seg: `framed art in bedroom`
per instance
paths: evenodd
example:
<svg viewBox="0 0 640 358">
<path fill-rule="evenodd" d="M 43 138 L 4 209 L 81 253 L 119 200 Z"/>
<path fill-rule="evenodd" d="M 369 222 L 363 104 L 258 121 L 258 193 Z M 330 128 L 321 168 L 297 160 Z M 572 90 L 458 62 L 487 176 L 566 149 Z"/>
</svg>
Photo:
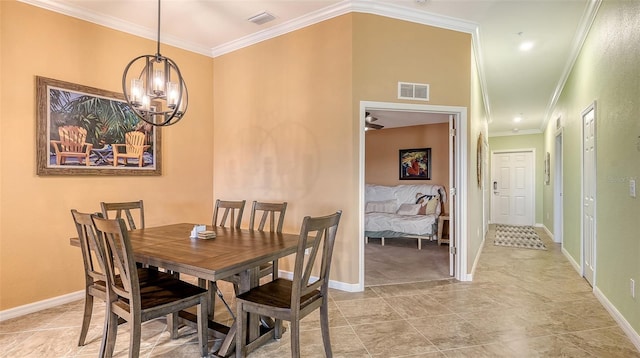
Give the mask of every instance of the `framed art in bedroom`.
<svg viewBox="0 0 640 358">
<path fill-rule="evenodd" d="M 431 180 L 431 148 L 417 148 L 413 149 L 399 149 L 399 180 Z"/>
</svg>

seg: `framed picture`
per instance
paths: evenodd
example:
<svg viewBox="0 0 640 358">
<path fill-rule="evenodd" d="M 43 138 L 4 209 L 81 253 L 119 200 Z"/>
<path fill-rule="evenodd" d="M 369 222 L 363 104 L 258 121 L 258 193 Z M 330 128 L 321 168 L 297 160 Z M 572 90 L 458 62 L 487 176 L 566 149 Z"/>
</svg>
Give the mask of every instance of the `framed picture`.
<svg viewBox="0 0 640 358">
<path fill-rule="evenodd" d="M 549 185 L 550 183 L 550 153 L 548 152 L 546 152 L 544 163 L 544 181 L 545 185 Z"/>
<path fill-rule="evenodd" d="M 36 76 L 37 175 L 161 175 L 161 133 L 160 129 L 141 120 L 135 115 L 126 102 L 122 94 L 48 78 Z"/>
<path fill-rule="evenodd" d="M 419 148 L 417 149 L 403 149 L 399 150 L 399 180 L 431 180 L 431 148 Z"/>
</svg>

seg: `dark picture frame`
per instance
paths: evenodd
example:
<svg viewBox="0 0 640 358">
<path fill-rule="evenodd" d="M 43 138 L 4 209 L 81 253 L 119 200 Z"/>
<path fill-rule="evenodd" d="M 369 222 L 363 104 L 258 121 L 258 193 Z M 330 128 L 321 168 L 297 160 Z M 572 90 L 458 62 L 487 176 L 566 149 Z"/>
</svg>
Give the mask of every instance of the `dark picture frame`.
<svg viewBox="0 0 640 358">
<path fill-rule="evenodd" d="M 129 107 L 121 93 L 114 92 L 44 77 L 36 76 L 36 87 L 37 175 L 107 175 L 138 176 L 161 175 L 161 130 L 157 127 L 140 120 Z M 117 166 L 113 161 L 117 156 Z"/>
<path fill-rule="evenodd" d="M 399 149 L 399 180 L 431 180 L 431 148 L 417 148 L 413 149 Z"/>
</svg>

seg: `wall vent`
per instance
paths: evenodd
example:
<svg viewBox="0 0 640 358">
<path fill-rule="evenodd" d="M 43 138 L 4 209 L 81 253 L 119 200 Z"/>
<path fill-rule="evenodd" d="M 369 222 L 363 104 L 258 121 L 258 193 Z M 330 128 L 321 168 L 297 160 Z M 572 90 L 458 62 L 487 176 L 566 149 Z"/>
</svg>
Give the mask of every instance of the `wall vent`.
<svg viewBox="0 0 640 358">
<path fill-rule="evenodd" d="M 247 20 L 256 24 L 259 25 L 269 22 L 275 19 L 275 16 L 265 11 L 261 13 L 251 17 Z"/>
<path fill-rule="evenodd" d="M 404 82 L 398 82 L 398 99 L 407 99 L 429 101 L 429 84 L 410 83 Z"/>
</svg>

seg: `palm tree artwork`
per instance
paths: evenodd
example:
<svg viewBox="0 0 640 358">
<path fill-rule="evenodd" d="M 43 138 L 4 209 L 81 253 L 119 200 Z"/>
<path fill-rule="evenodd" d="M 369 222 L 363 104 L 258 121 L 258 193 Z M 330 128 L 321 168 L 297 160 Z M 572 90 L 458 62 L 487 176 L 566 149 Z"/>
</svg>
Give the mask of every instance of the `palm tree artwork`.
<svg viewBox="0 0 640 358">
<path fill-rule="evenodd" d="M 146 141 L 149 146 L 144 156 L 144 165 L 155 164 L 154 151 L 154 130 L 153 126 L 137 118 L 126 102 L 119 100 L 56 88 L 49 88 L 49 126 L 50 140 L 60 140 L 58 128 L 64 126 L 76 126 L 86 129 L 87 133 L 86 142 L 93 145 L 90 167 L 113 167 L 113 159 L 112 144 L 125 144 L 125 133 L 133 131 L 145 132 Z M 55 153 L 49 150 L 49 162 L 51 166 L 56 163 Z M 66 165 L 75 165 L 80 163 L 71 162 Z"/>
</svg>

